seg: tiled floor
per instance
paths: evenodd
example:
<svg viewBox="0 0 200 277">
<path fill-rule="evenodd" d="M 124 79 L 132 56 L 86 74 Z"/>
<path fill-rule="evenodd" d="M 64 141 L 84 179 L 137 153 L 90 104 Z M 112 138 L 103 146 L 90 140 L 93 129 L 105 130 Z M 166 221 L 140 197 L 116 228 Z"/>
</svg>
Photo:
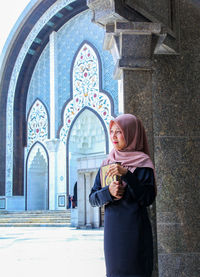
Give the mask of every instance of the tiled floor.
<svg viewBox="0 0 200 277">
<path fill-rule="evenodd" d="M 59 277 L 63 276 L 70 277 L 105 277 L 105 269 L 103 253 L 103 230 L 78 230 L 74 228 L 62 228 L 40 227 L 36 228 L 30 227 L 23 228 L 19 227 L 9 227 L 11 228 L 2 227 L 0 230 L 0 271 L 2 277 L 31 277 L 35 276 L 40 277 L 50 277 L 54 276 Z"/>
</svg>

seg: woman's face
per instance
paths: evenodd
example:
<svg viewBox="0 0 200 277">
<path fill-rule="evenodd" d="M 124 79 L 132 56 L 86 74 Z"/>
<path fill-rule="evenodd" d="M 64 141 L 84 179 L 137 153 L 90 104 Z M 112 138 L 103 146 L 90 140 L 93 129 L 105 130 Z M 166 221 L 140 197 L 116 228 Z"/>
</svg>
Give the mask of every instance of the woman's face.
<svg viewBox="0 0 200 277">
<path fill-rule="evenodd" d="M 113 145 L 116 150 L 122 150 L 126 145 L 126 143 L 122 132 L 120 128 L 114 123 L 113 123 L 110 130 L 110 135 L 111 141 Z"/>
</svg>

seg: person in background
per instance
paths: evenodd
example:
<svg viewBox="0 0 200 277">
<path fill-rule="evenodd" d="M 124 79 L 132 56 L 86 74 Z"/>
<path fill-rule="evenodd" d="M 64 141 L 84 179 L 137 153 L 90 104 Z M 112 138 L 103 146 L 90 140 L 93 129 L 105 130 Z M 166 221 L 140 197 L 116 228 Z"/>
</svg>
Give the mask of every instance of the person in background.
<svg viewBox="0 0 200 277">
<path fill-rule="evenodd" d="M 68 202 L 67 209 L 70 209 L 71 207 L 71 197 L 72 196 L 68 195 Z"/>
</svg>

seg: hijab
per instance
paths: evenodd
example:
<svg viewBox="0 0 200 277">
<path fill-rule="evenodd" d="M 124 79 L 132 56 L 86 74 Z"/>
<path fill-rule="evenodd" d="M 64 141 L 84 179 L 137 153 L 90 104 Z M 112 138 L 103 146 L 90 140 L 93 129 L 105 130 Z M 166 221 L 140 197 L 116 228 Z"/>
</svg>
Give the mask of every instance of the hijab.
<svg viewBox="0 0 200 277">
<path fill-rule="evenodd" d="M 145 167 L 152 168 L 154 172 L 154 166 L 150 158 L 149 150 L 146 133 L 143 125 L 141 121 L 135 116 L 131 114 L 123 114 L 110 121 L 109 127 L 110 131 L 113 124 L 115 123 L 121 130 L 126 143 L 125 147 L 121 150 L 112 149 L 106 160 L 104 160 L 102 165 L 105 165 L 116 162 L 120 162 L 122 166 L 126 167 L 130 171 L 133 173 L 137 167 Z"/>
</svg>

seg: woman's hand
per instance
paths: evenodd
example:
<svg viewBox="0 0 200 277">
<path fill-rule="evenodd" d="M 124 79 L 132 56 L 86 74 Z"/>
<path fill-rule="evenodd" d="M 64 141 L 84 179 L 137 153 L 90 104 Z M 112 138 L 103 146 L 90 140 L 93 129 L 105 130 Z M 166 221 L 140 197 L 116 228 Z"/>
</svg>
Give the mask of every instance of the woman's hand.
<svg viewBox="0 0 200 277">
<path fill-rule="evenodd" d="M 119 176 L 125 175 L 127 172 L 128 171 L 127 168 L 125 168 L 119 164 L 115 163 L 117 164 L 112 164 L 109 166 L 109 170 L 107 171 L 107 175 L 112 177 L 116 175 Z"/>
<path fill-rule="evenodd" d="M 118 182 L 120 181 L 113 181 L 109 186 L 109 191 L 112 196 L 119 200 L 120 199 L 122 198 L 124 193 L 125 187 Z"/>
</svg>

